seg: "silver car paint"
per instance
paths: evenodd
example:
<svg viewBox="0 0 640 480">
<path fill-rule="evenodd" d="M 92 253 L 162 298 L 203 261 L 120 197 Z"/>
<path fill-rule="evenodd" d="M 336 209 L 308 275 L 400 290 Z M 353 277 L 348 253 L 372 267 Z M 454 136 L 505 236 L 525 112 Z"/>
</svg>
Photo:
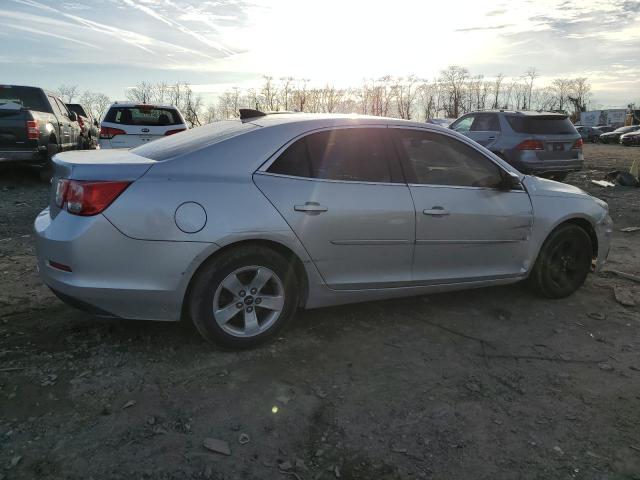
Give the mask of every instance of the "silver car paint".
<svg viewBox="0 0 640 480">
<path fill-rule="evenodd" d="M 61 212 L 54 218 L 48 208 L 36 219 L 38 265 L 44 281 L 54 289 L 124 318 L 179 320 L 188 285 L 196 269 L 217 250 L 239 242 L 256 240 L 273 242 L 289 249 L 300 259 L 305 270 L 308 293 L 305 303 L 306 308 L 510 283 L 525 278 L 545 238 L 556 225 L 570 218 L 585 218 L 597 231 L 601 253 L 599 263 L 608 252 L 607 214 L 589 195 L 573 187 L 520 175 L 528 192 L 481 192 L 501 206 L 492 215 L 499 221 L 498 211 L 515 215 L 504 220 L 504 229 L 498 237 L 487 230 L 478 230 L 479 237 L 464 237 L 471 227 L 483 227 L 481 215 L 470 224 L 452 225 L 448 240 L 489 240 L 489 246 L 480 242 L 460 246 L 487 257 L 489 268 L 483 275 L 481 268 L 453 275 L 443 267 L 442 278 L 426 278 L 429 269 L 410 267 L 404 273 L 389 257 L 406 266 L 411 250 L 419 248 L 411 231 L 416 213 L 404 194 L 380 206 L 378 217 L 390 230 L 377 230 L 373 222 L 361 230 L 340 217 L 322 227 L 315 226 L 315 234 L 324 235 L 325 245 L 311 237 L 305 244 L 305 223 L 322 216 L 295 211 L 295 205 L 314 200 L 313 192 L 327 189 L 328 198 L 338 190 L 348 212 L 351 187 L 364 193 L 360 208 L 380 194 L 373 184 L 292 179 L 264 173 L 271 161 L 297 137 L 324 128 L 374 125 L 388 127 L 421 128 L 452 136 L 483 153 L 507 171 L 517 171 L 466 137 L 439 127 L 374 117 L 294 115 L 272 115 L 251 121 L 257 127 L 190 152 L 189 138 L 205 135 L 196 129 L 183 133 L 171 143 L 172 157 L 161 161 L 149 160 L 132 152 L 79 152 L 56 155 L 57 176 L 84 179 L 113 179 L 121 165 L 123 176 L 138 179 L 100 216 L 80 217 Z M 207 220 L 202 230 L 187 234 L 176 226 L 175 211 L 184 202 L 198 202 L 206 211 Z M 352 251 L 355 270 L 344 268 L 331 255 L 347 258 Z M 370 254 L 390 267 L 389 273 L 365 263 Z M 74 266 L 73 273 L 62 272 L 47 265 L 50 260 Z M 285 180 L 288 185 L 307 183 L 291 190 L 285 199 L 277 185 Z M 534 220 L 532 225 L 526 202 L 519 201 L 511 208 L 512 194 L 522 201 L 530 198 Z M 381 187 L 401 191 L 425 188 L 397 184 Z M 446 250 L 457 255 L 454 241 Z M 506 254 L 504 243 L 513 243 Z M 443 254 L 436 250 L 428 258 Z M 404 204 L 410 213 L 401 211 Z"/>
</svg>

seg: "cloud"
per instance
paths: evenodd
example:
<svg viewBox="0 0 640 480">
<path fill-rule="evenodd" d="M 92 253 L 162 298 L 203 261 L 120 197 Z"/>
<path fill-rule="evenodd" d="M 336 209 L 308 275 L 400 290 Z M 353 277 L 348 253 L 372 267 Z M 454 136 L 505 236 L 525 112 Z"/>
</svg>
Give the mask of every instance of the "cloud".
<svg viewBox="0 0 640 480">
<path fill-rule="evenodd" d="M 455 31 L 458 32 L 485 31 L 483 30 L 499 30 L 507 28 L 513 26 L 513 24 L 504 24 L 502 25 L 485 26 L 477 27 L 472 27 L 456 29 Z"/>
</svg>

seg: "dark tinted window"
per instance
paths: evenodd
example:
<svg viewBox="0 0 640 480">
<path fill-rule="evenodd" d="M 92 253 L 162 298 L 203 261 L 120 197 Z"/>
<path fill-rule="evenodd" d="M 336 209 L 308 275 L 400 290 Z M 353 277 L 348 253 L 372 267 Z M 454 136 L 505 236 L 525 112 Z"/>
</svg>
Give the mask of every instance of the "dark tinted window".
<svg viewBox="0 0 640 480">
<path fill-rule="evenodd" d="M 10 106 L 10 104 L 15 104 L 19 105 L 23 108 L 36 111 L 48 112 L 49 110 L 45 103 L 42 92 L 40 89 L 29 87 L 20 87 L 0 85 L 0 109 L 3 105 Z"/>
<path fill-rule="evenodd" d="M 89 116 L 82 106 L 83 105 L 77 104 L 66 104 L 67 108 L 71 111 L 81 116 L 87 117 Z"/>
<path fill-rule="evenodd" d="M 518 133 L 537 134 L 569 134 L 576 133 L 573 125 L 567 117 L 560 116 L 556 115 L 552 116 L 514 116 L 508 115 L 506 117 L 509 124 L 514 131 Z"/>
<path fill-rule="evenodd" d="M 384 131 L 380 129 L 339 129 L 330 131 L 320 132 L 306 136 L 293 144 L 271 165 L 268 171 L 272 173 L 319 179 L 376 182 L 391 182 L 391 175 L 383 135 Z"/>
<path fill-rule="evenodd" d="M 416 130 L 396 130 L 397 141 L 406 154 L 407 168 L 412 177 L 411 183 L 436 185 L 467 186 L 497 188 L 502 180 L 500 168 L 483 155 L 474 149 L 457 140 L 444 135 Z"/>
<path fill-rule="evenodd" d="M 139 105 L 134 107 L 122 107 L 114 106 L 108 112 L 104 120 L 106 122 L 115 123 L 125 125 L 150 126 L 162 126 L 183 124 L 175 109 L 168 108 L 156 107 L 149 105 Z"/>
<path fill-rule="evenodd" d="M 480 114 L 476 115 L 475 119 L 471 127 L 471 131 L 500 131 L 500 128 L 498 116 L 495 114 Z"/>
</svg>

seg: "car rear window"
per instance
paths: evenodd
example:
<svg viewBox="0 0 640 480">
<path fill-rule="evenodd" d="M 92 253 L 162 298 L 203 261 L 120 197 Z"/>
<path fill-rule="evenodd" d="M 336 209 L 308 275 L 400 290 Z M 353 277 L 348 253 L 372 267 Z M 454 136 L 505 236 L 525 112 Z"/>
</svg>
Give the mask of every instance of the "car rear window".
<svg viewBox="0 0 640 480">
<path fill-rule="evenodd" d="M 569 134 L 576 133 L 575 128 L 568 117 L 560 116 L 506 116 L 508 122 L 512 129 L 517 133 L 538 134 Z"/>
<path fill-rule="evenodd" d="M 0 109 L 2 105 L 17 104 L 26 109 L 45 112 L 50 110 L 45 103 L 41 90 L 33 87 L 25 87 L 0 85 Z"/>
<path fill-rule="evenodd" d="M 86 117 L 88 116 L 83 107 L 79 104 L 66 104 L 67 108 L 71 111 L 74 112 L 79 115 Z"/>
<path fill-rule="evenodd" d="M 103 121 L 107 122 L 125 125 L 148 126 L 156 126 L 179 125 L 183 123 L 176 109 L 171 108 L 157 107 L 149 105 L 141 105 L 133 107 L 117 106 L 110 109 Z"/>
<path fill-rule="evenodd" d="M 250 123 L 244 123 L 240 121 L 229 120 L 227 121 L 220 121 L 184 131 L 177 135 L 171 135 L 132 149 L 131 152 L 137 155 L 157 161 L 163 161 L 189 152 L 193 152 L 257 128 L 257 126 Z"/>
</svg>

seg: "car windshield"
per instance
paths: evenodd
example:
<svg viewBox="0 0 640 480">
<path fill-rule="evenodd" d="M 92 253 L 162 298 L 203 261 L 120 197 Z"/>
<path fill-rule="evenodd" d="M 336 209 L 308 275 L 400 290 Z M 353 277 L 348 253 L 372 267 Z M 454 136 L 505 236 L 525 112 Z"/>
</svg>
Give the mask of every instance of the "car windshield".
<svg viewBox="0 0 640 480">
<path fill-rule="evenodd" d="M 552 116 L 508 116 L 506 117 L 512 129 L 517 133 L 538 134 L 571 134 L 577 132 L 568 117 L 556 115 Z"/>
<path fill-rule="evenodd" d="M 136 106 L 115 106 L 110 109 L 103 121 L 107 122 L 125 125 L 148 126 L 157 126 L 180 125 L 184 124 L 176 109 L 165 107 L 157 107 L 150 105 L 140 105 Z"/>
<path fill-rule="evenodd" d="M 45 106 L 41 90 L 33 87 L 21 87 L 0 85 L 0 105 L 17 104 L 26 109 L 38 111 L 45 111 L 49 110 Z"/>
</svg>

